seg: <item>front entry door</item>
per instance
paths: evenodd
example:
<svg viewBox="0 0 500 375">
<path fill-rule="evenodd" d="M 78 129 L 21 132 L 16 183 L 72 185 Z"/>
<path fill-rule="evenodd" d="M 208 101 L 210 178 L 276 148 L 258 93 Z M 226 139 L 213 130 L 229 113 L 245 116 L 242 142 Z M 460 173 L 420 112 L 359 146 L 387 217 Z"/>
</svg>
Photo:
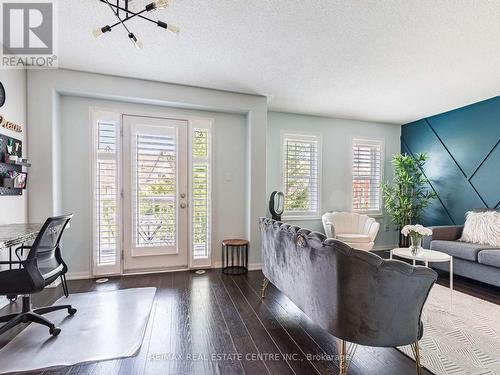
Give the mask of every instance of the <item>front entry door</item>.
<svg viewBox="0 0 500 375">
<path fill-rule="evenodd" d="M 124 272 L 132 272 L 162 270 L 170 268 L 183 268 L 188 266 L 188 152 L 188 121 L 137 116 L 123 115 L 123 228 L 124 261 L 123 266 Z"/>
</svg>

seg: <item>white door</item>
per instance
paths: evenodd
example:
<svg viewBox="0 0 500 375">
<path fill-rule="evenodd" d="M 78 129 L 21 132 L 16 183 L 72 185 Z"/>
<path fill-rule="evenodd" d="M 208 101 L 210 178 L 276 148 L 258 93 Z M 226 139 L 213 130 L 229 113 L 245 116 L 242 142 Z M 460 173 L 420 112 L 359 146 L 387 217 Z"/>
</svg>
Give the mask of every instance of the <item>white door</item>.
<svg viewBox="0 0 500 375">
<path fill-rule="evenodd" d="M 124 115 L 123 120 L 123 259 L 123 268 L 125 272 L 134 272 L 184 268 L 188 266 L 188 170 L 188 122 L 180 120 Z"/>
</svg>

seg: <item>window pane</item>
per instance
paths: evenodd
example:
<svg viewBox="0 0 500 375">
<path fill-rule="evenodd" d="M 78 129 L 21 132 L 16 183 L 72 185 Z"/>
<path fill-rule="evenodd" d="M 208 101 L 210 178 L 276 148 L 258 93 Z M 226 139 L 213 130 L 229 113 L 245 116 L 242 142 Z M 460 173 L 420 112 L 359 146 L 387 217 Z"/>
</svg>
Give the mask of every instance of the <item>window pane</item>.
<svg viewBox="0 0 500 375">
<path fill-rule="evenodd" d="M 175 246 L 176 242 L 176 152 L 175 138 L 166 136 L 143 134 L 136 134 L 136 202 L 135 213 L 136 217 L 135 228 L 135 246 Z"/>
<path fill-rule="evenodd" d="M 318 140 L 310 137 L 304 137 L 312 140 L 301 140 L 296 136 L 292 137 L 284 136 L 284 172 L 283 170 L 285 201 L 285 210 L 287 213 L 308 215 L 318 215 L 318 206 L 319 173 L 318 169 L 319 165 L 318 154 Z"/>
<path fill-rule="evenodd" d="M 353 147 L 353 179 L 352 186 L 353 210 L 362 211 L 379 212 L 381 209 L 381 200 L 380 196 L 381 188 L 381 142 L 355 141 Z"/>
<path fill-rule="evenodd" d="M 210 182 L 209 145 L 209 129 L 198 129 L 194 128 L 192 135 L 192 155 L 193 159 L 192 170 L 192 229 L 193 259 L 203 259 L 209 257 L 210 247 L 210 222 L 211 218 L 210 193 L 211 189 Z"/>
<path fill-rule="evenodd" d="M 96 142 L 97 148 L 95 170 L 95 214 L 97 257 L 97 265 L 111 265 L 116 264 L 117 244 L 117 183 L 116 136 L 116 125 L 113 123 L 98 122 L 96 134 L 97 136 Z"/>
</svg>

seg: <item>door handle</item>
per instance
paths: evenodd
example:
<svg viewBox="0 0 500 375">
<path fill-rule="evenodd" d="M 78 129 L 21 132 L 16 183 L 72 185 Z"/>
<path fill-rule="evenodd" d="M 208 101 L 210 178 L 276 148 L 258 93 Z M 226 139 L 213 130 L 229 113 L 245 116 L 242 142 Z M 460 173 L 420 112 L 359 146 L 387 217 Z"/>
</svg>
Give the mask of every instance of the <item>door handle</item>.
<svg viewBox="0 0 500 375">
<path fill-rule="evenodd" d="M 181 193 L 180 196 L 180 198 L 185 198 L 186 196 L 186 194 L 185 193 Z"/>
<path fill-rule="evenodd" d="M 187 207 L 187 204 L 185 203 L 181 203 L 180 205 L 180 209 L 181 208 L 183 209 Z"/>
</svg>

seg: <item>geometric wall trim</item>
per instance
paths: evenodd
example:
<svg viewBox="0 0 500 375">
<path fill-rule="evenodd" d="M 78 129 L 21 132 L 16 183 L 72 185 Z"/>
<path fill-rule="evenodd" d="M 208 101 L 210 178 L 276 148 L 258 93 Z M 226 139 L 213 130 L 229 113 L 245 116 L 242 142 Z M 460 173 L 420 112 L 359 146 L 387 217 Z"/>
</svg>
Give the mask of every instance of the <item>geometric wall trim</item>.
<svg viewBox="0 0 500 375">
<path fill-rule="evenodd" d="M 423 171 L 430 183 L 429 188 L 435 191 L 438 197 L 426 210 L 422 221 L 424 225 L 464 224 L 465 212 L 475 208 L 500 208 L 500 96 L 441 114 L 413 122 L 402 126 L 401 141 L 401 151 L 411 155 L 422 152 L 428 153 L 429 159 Z"/>
</svg>

